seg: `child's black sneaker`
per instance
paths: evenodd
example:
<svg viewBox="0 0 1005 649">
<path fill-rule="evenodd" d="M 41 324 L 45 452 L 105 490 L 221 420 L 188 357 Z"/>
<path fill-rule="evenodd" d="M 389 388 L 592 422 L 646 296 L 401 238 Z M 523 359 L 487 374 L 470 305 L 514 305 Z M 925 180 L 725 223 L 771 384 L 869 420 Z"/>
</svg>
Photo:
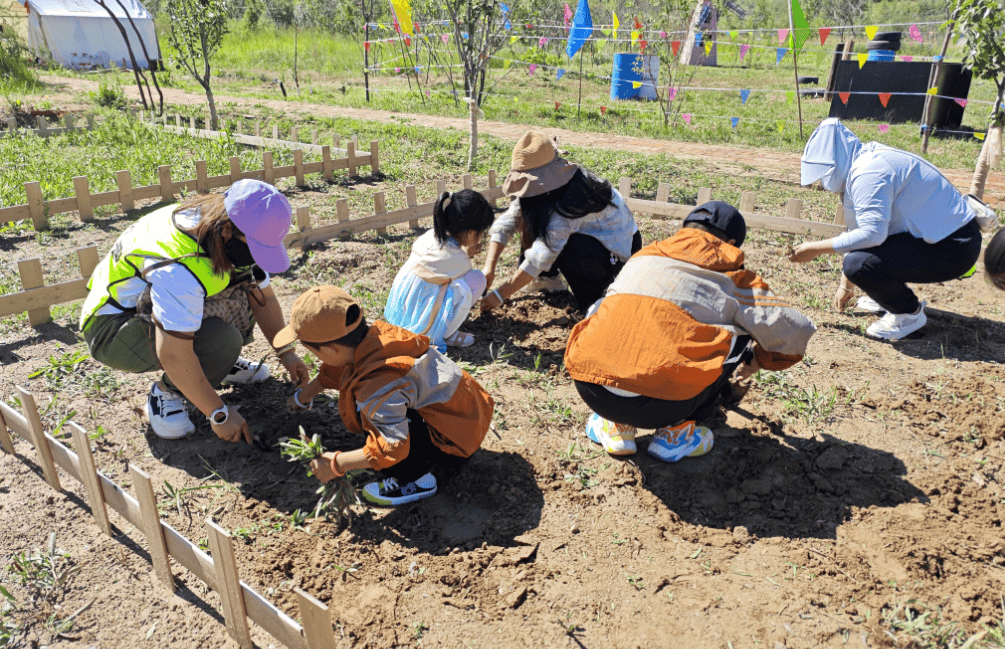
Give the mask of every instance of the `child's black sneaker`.
<svg viewBox="0 0 1005 649">
<path fill-rule="evenodd" d="M 365 499 L 374 504 L 384 506 L 396 506 L 420 500 L 435 495 L 437 491 L 437 483 L 435 478 L 430 472 L 413 481 L 402 485 L 394 478 L 388 478 L 384 480 L 376 481 L 364 485 L 362 492 Z"/>
</svg>

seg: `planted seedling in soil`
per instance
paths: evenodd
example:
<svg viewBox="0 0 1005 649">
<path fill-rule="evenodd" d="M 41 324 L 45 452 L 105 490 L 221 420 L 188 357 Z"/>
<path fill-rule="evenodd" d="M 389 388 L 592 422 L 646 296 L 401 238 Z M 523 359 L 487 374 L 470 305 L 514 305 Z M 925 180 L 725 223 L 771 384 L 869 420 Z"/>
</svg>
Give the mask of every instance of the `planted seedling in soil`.
<svg viewBox="0 0 1005 649">
<path fill-rule="evenodd" d="M 315 518 L 323 516 L 329 520 L 333 514 L 336 524 L 340 524 L 344 515 L 351 526 L 352 518 L 351 506 L 363 504 L 348 477 L 336 477 L 336 478 L 318 488 L 317 492 L 320 496 L 312 514 Z M 285 438 L 279 441 L 282 456 L 289 462 L 300 462 L 308 471 L 308 477 L 313 475 L 310 471 L 310 464 L 312 460 L 320 458 L 325 450 L 321 444 L 319 435 L 315 434 L 311 439 L 307 438 L 301 426 L 299 439 Z"/>
</svg>

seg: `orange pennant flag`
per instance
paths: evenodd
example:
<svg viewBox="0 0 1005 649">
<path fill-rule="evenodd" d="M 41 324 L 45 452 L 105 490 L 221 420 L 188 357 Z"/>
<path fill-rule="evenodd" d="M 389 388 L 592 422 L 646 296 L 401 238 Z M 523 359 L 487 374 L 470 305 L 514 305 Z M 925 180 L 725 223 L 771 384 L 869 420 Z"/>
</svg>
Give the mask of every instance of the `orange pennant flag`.
<svg viewBox="0 0 1005 649">
<path fill-rule="evenodd" d="M 850 92 L 839 92 L 839 96 L 843 104 L 847 105 L 850 97 Z"/>
<path fill-rule="evenodd" d="M 601 106 L 600 109 L 602 115 L 604 115 L 606 113 L 607 107 L 605 106 Z"/>
<path fill-rule="evenodd" d="M 891 93 L 878 93 L 879 98 L 883 106 L 883 107 L 887 107 L 889 99 L 891 98 Z"/>
<path fill-rule="evenodd" d="M 561 105 L 561 103 L 556 101 L 555 104 L 555 108 L 556 112 L 560 107 Z"/>
<path fill-rule="evenodd" d="M 820 45 L 824 45 L 828 36 L 831 31 L 831 28 L 820 28 L 819 31 Z"/>
<path fill-rule="evenodd" d="M 671 42 L 672 49 L 674 57 L 678 56 L 679 50 L 681 45 L 681 41 L 677 40 L 675 40 Z"/>
</svg>

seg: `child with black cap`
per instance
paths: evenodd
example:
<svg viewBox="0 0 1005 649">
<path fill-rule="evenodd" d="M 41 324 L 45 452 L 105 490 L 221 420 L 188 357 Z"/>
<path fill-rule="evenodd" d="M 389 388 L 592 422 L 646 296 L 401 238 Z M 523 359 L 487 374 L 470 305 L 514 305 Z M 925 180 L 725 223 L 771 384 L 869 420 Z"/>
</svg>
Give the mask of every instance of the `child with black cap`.
<svg viewBox="0 0 1005 649">
<path fill-rule="evenodd" d="M 328 452 L 310 465 L 315 476 L 325 483 L 349 471 L 367 468 L 382 471 L 386 478 L 364 485 L 363 496 L 376 505 L 395 506 L 435 495 L 438 487 L 432 469 L 456 464 L 472 455 L 480 446 L 490 426 L 494 404 L 491 396 L 465 371 L 430 345 L 429 338 L 381 321 L 368 326 L 360 305 L 343 289 L 333 286 L 318 286 L 305 291 L 294 303 L 289 324 L 276 335 L 277 346 L 300 342 L 323 362 L 318 376 L 305 387 L 294 392 L 287 405 L 290 410 L 310 409 L 313 398 L 327 388 L 339 391 L 339 413 L 345 426 L 352 432 L 368 437 L 361 448 L 343 452 Z"/>
<path fill-rule="evenodd" d="M 815 328 L 811 321 L 772 292 L 759 276 L 743 267 L 744 254 L 740 249 L 746 234 L 745 221 L 735 206 L 713 200 L 694 209 L 674 236 L 647 246 L 632 256 L 605 295 L 591 308 L 589 316 L 573 328 L 564 361 L 584 402 L 594 411 L 587 423 L 586 434 L 612 455 L 634 455 L 637 428 L 656 429 L 647 452 L 667 463 L 708 453 L 715 439 L 710 429 L 696 424 L 695 415 L 712 405 L 739 366 L 741 378 L 749 376 L 759 369 L 784 370 L 801 360 Z"/>
</svg>

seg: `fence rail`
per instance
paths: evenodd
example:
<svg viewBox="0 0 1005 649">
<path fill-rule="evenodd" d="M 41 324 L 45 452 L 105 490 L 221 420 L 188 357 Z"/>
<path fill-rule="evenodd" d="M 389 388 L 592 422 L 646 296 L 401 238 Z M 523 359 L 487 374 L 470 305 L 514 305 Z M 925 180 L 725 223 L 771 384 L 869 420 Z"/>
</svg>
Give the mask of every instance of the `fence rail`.
<svg viewBox="0 0 1005 649">
<path fill-rule="evenodd" d="M 284 244 L 287 248 L 302 248 L 333 239 L 372 230 L 386 235 L 388 227 L 406 223 L 414 229 L 420 227 L 420 219 L 432 217 L 435 201 L 419 204 L 415 186 L 405 186 L 406 208 L 386 211 L 385 191 L 373 194 L 374 213 L 355 219 L 351 219 L 348 199 L 335 200 L 337 222 L 318 226 L 312 226 L 310 210 L 307 206 L 296 207 L 294 225 L 296 229 L 285 237 Z M 44 285 L 42 261 L 37 258 L 19 260 L 18 268 L 22 286 L 21 291 L 0 296 L 0 318 L 28 311 L 29 325 L 34 326 L 51 320 L 50 307 L 84 298 L 87 294 L 86 284 L 98 261 L 97 247 L 89 246 L 77 250 L 81 278 L 48 285 Z M 789 233 L 824 237 L 835 236 L 845 230 L 842 206 L 838 205 L 833 224 L 801 219 L 802 200 L 793 198 L 787 202 L 785 217 L 756 212 L 756 196 L 754 192 L 743 192 L 739 206 L 749 228 L 758 228 Z M 662 218 L 684 219 L 695 206 L 668 203 L 670 184 L 659 183 L 655 201 L 631 198 L 631 178 L 622 177 L 618 188 L 626 200 L 627 206 L 634 212 Z M 501 187 L 496 185 L 497 173 L 493 170 L 488 172 L 487 188 L 478 191 L 493 204 L 504 195 Z M 701 188 L 698 193 L 697 205 L 711 200 L 711 189 Z M 464 189 L 473 189 L 473 177 L 465 174 L 461 179 Z M 436 196 L 446 190 L 446 180 L 437 180 Z"/>
<path fill-rule="evenodd" d="M 57 491 L 64 490 L 57 467 L 83 485 L 96 523 L 101 531 L 111 537 L 112 531 L 108 511 L 109 507 L 146 536 L 154 571 L 165 587 L 174 593 L 175 585 L 169 562 L 171 557 L 221 596 L 227 632 L 242 649 L 252 649 L 248 618 L 254 622 L 280 642 L 292 649 L 328 649 L 336 643 L 329 608 L 300 589 L 295 589 L 303 626 L 272 604 L 239 578 L 231 536 L 208 517 L 205 522 L 213 554 L 209 556 L 159 516 L 156 496 L 149 476 L 135 465 L 128 465 L 136 496 L 131 495 L 97 470 L 86 431 L 73 421 L 69 423 L 75 452 L 45 432 L 33 395 L 19 386 L 16 390 L 21 403 L 21 413 L 0 401 L 0 448 L 14 456 L 17 452 L 8 430 L 28 441 L 34 448 L 46 482 Z"/>
<path fill-rule="evenodd" d="M 33 129 L 18 127 L 16 118 L 8 117 L 6 121 L 8 128 L 0 131 L 0 138 L 15 136 L 28 133 L 32 133 L 41 137 L 49 137 L 79 130 L 93 130 L 95 126 L 94 116 L 89 114 L 85 116 L 87 126 L 76 126 L 74 114 L 66 114 L 64 118 L 64 127 L 54 126 L 50 127 L 47 119 L 41 115 L 37 115 L 37 128 Z"/>
</svg>

